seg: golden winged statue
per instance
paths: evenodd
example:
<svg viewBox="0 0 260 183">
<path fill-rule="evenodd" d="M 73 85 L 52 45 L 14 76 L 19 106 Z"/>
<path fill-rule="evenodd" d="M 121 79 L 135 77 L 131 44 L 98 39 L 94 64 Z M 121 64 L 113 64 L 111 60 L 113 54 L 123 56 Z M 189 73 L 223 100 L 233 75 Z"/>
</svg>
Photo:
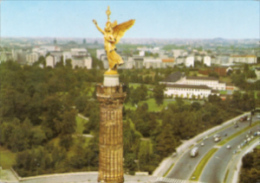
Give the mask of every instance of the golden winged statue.
<svg viewBox="0 0 260 183">
<path fill-rule="evenodd" d="M 116 46 L 115 46 L 120 40 L 128 29 L 132 27 L 135 22 L 136 21 L 132 19 L 123 23 L 119 24 L 118 25 L 116 19 L 112 24 L 110 21 L 110 17 L 109 17 L 111 13 L 109 6 L 106 12 L 106 13 L 108 17 L 104 30 L 101 29 L 98 25 L 96 20 L 93 20 L 93 22 L 96 26 L 99 31 L 104 35 L 104 46 L 107 56 L 109 64 L 109 70 L 104 73 L 107 74 L 117 74 L 117 68 L 118 66 L 123 64 L 124 62 L 120 55 L 116 53 Z"/>
</svg>

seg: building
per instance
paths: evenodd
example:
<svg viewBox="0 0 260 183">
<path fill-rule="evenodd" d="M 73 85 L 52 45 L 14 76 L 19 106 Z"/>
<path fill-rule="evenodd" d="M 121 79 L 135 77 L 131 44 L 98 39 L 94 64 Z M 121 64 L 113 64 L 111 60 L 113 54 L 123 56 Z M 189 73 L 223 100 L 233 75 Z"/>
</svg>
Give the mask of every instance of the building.
<svg viewBox="0 0 260 183">
<path fill-rule="evenodd" d="M 71 52 L 70 52 L 66 51 L 68 52 L 63 52 L 63 64 L 66 65 L 66 61 L 72 58 Z"/>
<path fill-rule="evenodd" d="M 72 56 L 71 61 L 72 59 L 71 65 L 72 63 L 72 68 L 75 69 L 76 67 L 83 68 L 91 69 L 92 67 L 92 59 L 91 57 L 79 56 Z"/>
<path fill-rule="evenodd" d="M 249 64 L 253 64 L 257 63 L 257 57 L 254 55 L 233 55 L 229 57 L 229 63 L 242 63 Z"/>
<path fill-rule="evenodd" d="M 48 66 L 54 68 L 57 63 L 62 61 L 61 58 L 62 53 L 60 52 L 54 52 L 52 53 L 46 57 L 46 67 Z"/>
<path fill-rule="evenodd" d="M 151 68 L 162 68 L 163 62 L 162 64 L 162 60 L 161 58 L 145 57 L 144 58 L 143 64 L 144 68 L 148 69 Z"/>
<path fill-rule="evenodd" d="M 102 60 L 103 62 L 102 58 L 105 54 L 106 55 L 105 49 L 97 49 L 96 51 L 96 55 L 97 59 Z"/>
<path fill-rule="evenodd" d="M 31 65 L 37 61 L 38 61 L 39 57 L 39 54 L 35 52 L 31 52 L 33 53 L 27 53 L 26 56 L 26 63 L 30 65 Z"/>
<path fill-rule="evenodd" d="M 211 66 L 211 57 L 209 56 L 204 56 L 203 61 L 204 64 L 209 67 Z"/>
<path fill-rule="evenodd" d="M 166 59 L 162 59 L 163 68 L 172 67 L 174 67 L 175 63 L 175 59 L 173 58 L 164 58 Z"/>
<path fill-rule="evenodd" d="M 67 52 L 63 55 L 67 58 L 65 59 L 71 59 L 72 68 L 75 69 L 76 67 L 83 68 L 91 69 L 92 67 L 92 59 L 90 55 L 86 49 L 84 48 L 73 48 L 69 51 L 71 52 Z"/>
<path fill-rule="evenodd" d="M 61 51 L 60 47 L 56 46 L 38 46 L 34 48 L 33 47 L 32 52 L 37 53 L 38 53 L 39 56 L 44 56 L 44 57 L 48 54 L 46 53 L 55 52 L 59 52 Z"/>
<path fill-rule="evenodd" d="M 144 57 L 138 56 L 133 56 L 134 66 L 134 68 L 138 69 L 142 69 L 144 65 Z"/>
<path fill-rule="evenodd" d="M 197 99 L 202 99 L 210 97 L 208 96 L 214 94 L 218 95 L 218 93 L 209 87 L 205 85 L 193 85 L 175 84 L 167 84 L 166 87 L 164 94 L 168 97 L 178 98 Z"/>
<path fill-rule="evenodd" d="M 175 72 L 175 73 L 170 74 L 166 79 L 159 83 L 168 85 L 171 84 L 189 85 L 194 85 L 199 86 L 204 85 L 214 90 L 226 90 L 226 84 L 221 82 L 216 78 L 212 77 L 198 77 L 190 76 L 186 77 L 183 73 L 179 72 Z"/>
<path fill-rule="evenodd" d="M 185 66 L 188 67 L 194 67 L 194 56 L 188 56 L 187 58 L 186 56 L 185 62 Z"/>
<path fill-rule="evenodd" d="M 180 84 L 195 85 L 205 85 L 215 90 L 226 90 L 226 84 L 221 82 L 216 78 L 212 77 L 200 77 L 188 76 L 190 77 L 186 77 L 181 80 L 177 81 L 176 84 Z"/>
<path fill-rule="evenodd" d="M 174 49 L 173 51 L 172 49 L 173 56 L 175 59 L 181 56 L 185 56 L 185 51 L 180 49 Z"/>
</svg>

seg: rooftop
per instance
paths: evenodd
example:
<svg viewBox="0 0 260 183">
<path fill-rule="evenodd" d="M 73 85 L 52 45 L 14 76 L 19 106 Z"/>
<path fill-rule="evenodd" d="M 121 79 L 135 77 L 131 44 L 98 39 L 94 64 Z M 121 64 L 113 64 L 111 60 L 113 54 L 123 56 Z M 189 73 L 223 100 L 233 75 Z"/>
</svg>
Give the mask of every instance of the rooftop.
<svg viewBox="0 0 260 183">
<path fill-rule="evenodd" d="M 193 76 L 189 76 L 185 78 L 188 80 L 214 80 L 215 81 L 219 79 L 212 77 L 201 77 Z"/>
<path fill-rule="evenodd" d="M 211 90 L 211 88 L 205 85 L 192 85 L 178 84 L 168 84 L 165 86 L 173 88 L 181 88 L 196 89 L 204 89 Z"/>
<path fill-rule="evenodd" d="M 175 82 L 179 80 L 186 75 L 182 74 L 184 73 L 179 72 L 175 72 L 175 73 L 170 74 L 167 78 L 162 81 L 165 82 Z"/>
</svg>

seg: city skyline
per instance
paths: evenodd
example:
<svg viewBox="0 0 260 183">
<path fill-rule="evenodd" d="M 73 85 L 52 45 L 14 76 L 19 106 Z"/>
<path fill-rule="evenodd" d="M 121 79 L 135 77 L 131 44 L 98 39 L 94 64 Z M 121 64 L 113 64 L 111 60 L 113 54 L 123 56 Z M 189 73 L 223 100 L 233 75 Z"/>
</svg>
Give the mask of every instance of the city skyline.
<svg viewBox="0 0 260 183">
<path fill-rule="evenodd" d="M 71 37 L 78 38 L 82 37 L 87 38 L 101 38 L 102 36 L 96 29 L 92 21 L 93 19 L 97 20 L 100 27 L 104 28 L 107 17 L 105 11 L 109 5 L 112 13 L 110 17 L 112 21 L 117 20 L 118 24 L 124 22 L 130 19 L 136 19 L 135 25 L 125 34 L 124 38 L 155 38 L 164 39 L 168 38 L 173 39 L 210 39 L 215 38 L 238 39 L 252 39 L 259 38 L 259 1 L 247 0 L 249 1 L 9 1 L 5 0 L 1 2 L 1 37 L 53 37 L 60 38 Z"/>
</svg>

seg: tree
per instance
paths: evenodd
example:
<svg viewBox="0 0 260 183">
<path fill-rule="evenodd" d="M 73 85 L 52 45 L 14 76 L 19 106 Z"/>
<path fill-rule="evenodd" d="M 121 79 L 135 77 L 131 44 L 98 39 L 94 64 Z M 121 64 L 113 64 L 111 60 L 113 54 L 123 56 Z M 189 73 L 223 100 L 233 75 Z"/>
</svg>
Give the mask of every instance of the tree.
<svg viewBox="0 0 260 183">
<path fill-rule="evenodd" d="M 134 171 L 136 170 L 136 166 L 137 166 L 135 162 L 135 154 L 133 153 L 128 153 L 125 155 L 124 162 L 124 169 L 126 169 L 129 173 L 130 175 L 134 175 Z"/>
<path fill-rule="evenodd" d="M 165 124 L 167 125 L 163 126 L 162 132 L 160 133 L 156 140 L 156 147 L 157 155 L 158 153 L 161 157 L 165 157 L 176 151 L 175 149 L 176 147 L 176 140 L 173 135 L 172 132 L 172 126 L 169 124 Z"/>
<path fill-rule="evenodd" d="M 164 96 L 164 91 L 165 87 L 164 85 L 156 84 L 153 90 L 155 100 L 158 106 L 162 105 L 163 104 Z"/>
</svg>

